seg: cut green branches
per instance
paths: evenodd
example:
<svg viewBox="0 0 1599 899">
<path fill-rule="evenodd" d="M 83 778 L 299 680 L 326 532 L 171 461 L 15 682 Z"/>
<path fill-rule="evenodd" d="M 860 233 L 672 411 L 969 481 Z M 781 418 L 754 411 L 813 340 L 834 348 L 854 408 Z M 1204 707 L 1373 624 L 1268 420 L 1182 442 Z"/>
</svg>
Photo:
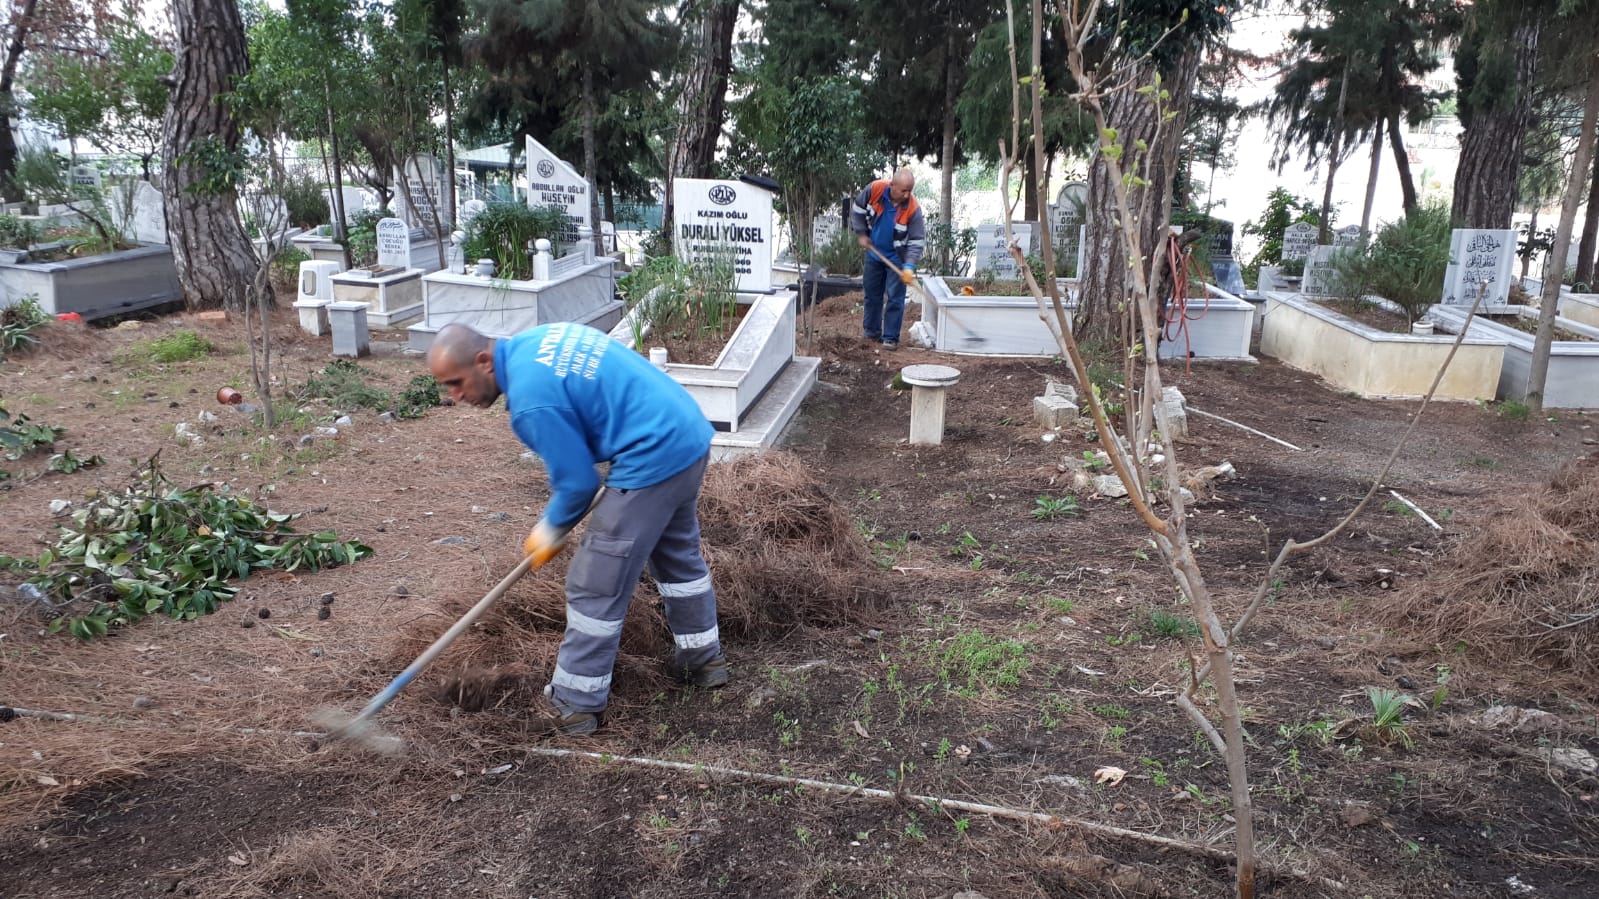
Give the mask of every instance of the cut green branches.
<svg viewBox="0 0 1599 899">
<path fill-rule="evenodd" d="M 296 515 L 274 513 L 209 484 L 183 489 L 172 489 L 153 456 L 124 490 L 100 492 L 72 516 L 54 544 L 33 560 L 0 555 L 0 568 L 33 573 L 28 579 L 53 603 L 52 631 L 66 630 L 85 641 L 156 613 L 187 621 L 212 612 L 239 589 L 227 582 L 264 568 L 311 571 L 354 562 L 371 554 L 373 550 L 358 541 L 342 541 L 331 531 L 297 535 L 289 525 Z"/>
<path fill-rule="evenodd" d="M 10 306 L 0 310 L 0 359 L 31 349 L 40 342 L 35 332 L 43 328 L 50 320 L 39 305 L 35 296 L 29 294 Z"/>
</svg>

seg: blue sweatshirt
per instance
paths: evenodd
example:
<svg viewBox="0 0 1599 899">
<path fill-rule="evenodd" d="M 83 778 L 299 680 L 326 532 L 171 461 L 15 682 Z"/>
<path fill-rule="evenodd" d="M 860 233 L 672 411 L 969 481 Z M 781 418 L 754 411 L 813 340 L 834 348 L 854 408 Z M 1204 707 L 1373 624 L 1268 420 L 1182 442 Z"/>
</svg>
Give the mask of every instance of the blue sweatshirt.
<svg viewBox="0 0 1599 899">
<path fill-rule="evenodd" d="M 610 461 L 607 486 L 631 490 L 657 484 L 681 472 L 707 454 L 714 429 L 686 390 L 638 353 L 594 328 L 574 323 L 542 325 L 495 343 L 494 370 L 511 418 L 511 427 L 521 441 L 544 460 L 553 494 L 543 516 L 553 526 L 566 529 L 579 521 L 601 483 L 595 465 Z"/>
</svg>

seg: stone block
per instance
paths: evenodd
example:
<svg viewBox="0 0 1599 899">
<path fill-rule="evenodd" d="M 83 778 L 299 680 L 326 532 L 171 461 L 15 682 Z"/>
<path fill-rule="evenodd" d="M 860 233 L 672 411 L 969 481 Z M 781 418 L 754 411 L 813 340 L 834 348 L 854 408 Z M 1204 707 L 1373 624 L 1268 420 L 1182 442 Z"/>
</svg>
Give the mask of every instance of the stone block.
<svg viewBox="0 0 1599 899">
<path fill-rule="evenodd" d="M 328 305 L 328 316 L 332 333 L 333 355 L 351 358 L 363 357 L 370 354 L 370 334 L 367 317 L 368 307 L 363 303 L 334 302 Z"/>
<path fill-rule="evenodd" d="M 1040 426 L 1049 429 L 1073 426 L 1079 418 L 1079 411 L 1075 401 L 1058 395 L 1047 395 L 1033 398 L 1033 412 L 1035 420 Z"/>
<path fill-rule="evenodd" d="M 1059 397 L 1064 398 L 1075 405 L 1079 402 L 1080 395 L 1076 386 L 1069 383 L 1052 380 L 1047 380 L 1044 396 L 1049 397 Z"/>
<path fill-rule="evenodd" d="M 1177 387 L 1164 387 L 1162 394 L 1162 401 L 1167 420 L 1167 427 L 1171 432 L 1163 435 L 1169 440 L 1186 439 L 1188 435 L 1188 429 L 1186 411 L 1186 399 Z"/>
</svg>

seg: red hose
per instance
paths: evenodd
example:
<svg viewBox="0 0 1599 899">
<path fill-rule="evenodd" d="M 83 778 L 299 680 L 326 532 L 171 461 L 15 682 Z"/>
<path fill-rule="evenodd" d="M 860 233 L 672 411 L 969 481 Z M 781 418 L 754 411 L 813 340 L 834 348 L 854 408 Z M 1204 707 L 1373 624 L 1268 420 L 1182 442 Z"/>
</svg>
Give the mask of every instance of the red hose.
<svg viewBox="0 0 1599 899">
<path fill-rule="evenodd" d="M 1203 307 L 1197 315 L 1190 315 L 1188 308 L 1189 269 L 1194 264 L 1192 250 L 1179 247 L 1178 241 L 1173 237 L 1167 240 L 1167 262 L 1171 273 L 1172 293 L 1166 304 L 1162 337 L 1166 340 L 1175 340 L 1180 333 L 1184 342 L 1185 374 L 1191 374 L 1192 355 L 1188 323 L 1203 318 L 1209 307 L 1209 296 L 1206 292 Z M 1198 279 L 1203 286 L 1203 272 Z"/>
</svg>

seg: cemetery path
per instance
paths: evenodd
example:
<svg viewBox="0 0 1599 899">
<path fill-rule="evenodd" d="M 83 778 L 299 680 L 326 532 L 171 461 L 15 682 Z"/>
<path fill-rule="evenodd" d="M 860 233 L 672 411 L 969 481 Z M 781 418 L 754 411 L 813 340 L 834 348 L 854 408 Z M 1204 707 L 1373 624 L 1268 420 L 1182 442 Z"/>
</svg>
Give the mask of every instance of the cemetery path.
<svg viewBox="0 0 1599 899">
<path fill-rule="evenodd" d="M 1091 855 L 1136 868 L 1162 897 L 1222 896 L 1230 880 L 1226 865 L 1061 829 L 1033 828 L 917 803 L 876 801 L 718 775 L 529 754 L 523 692 L 477 714 L 451 710 L 418 685 L 382 716 L 410 747 L 400 758 L 375 758 L 238 727 L 296 731 L 320 703 L 358 704 L 406 661 L 417 635 L 441 632 L 456 602 L 475 599 L 509 567 L 544 492 L 498 410 L 435 409 L 419 420 L 384 423 L 365 410 L 334 439 L 314 435 L 334 410 L 314 401 L 270 438 L 210 399 L 220 385 L 249 383 L 242 337 L 226 324 L 178 316 L 129 331 L 100 331 L 3 363 L 4 406 L 66 430 L 59 445 L 107 462 L 73 474 L 46 473 L 43 456 L 1 463 L 14 477 L 0 497 L 0 553 L 34 555 L 55 529 L 48 502 L 122 484 L 128 465 L 157 452 L 175 484 L 213 480 L 378 550 L 371 560 L 315 573 L 257 574 L 222 611 L 189 623 L 148 620 L 88 645 L 42 632 L 42 613 L 0 572 L 0 703 L 94 716 L 77 724 L 26 718 L 0 724 L 0 897 L 863 896 L 1125 896 L 1113 868 L 1078 863 Z M 792 775 L 1065 814 L 1180 839 L 1227 843 L 1225 773 L 1170 702 L 1195 645 L 1188 620 L 1135 518 L 1118 500 L 1084 497 L 1063 506 L 1071 465 L 1094 445 L 1070 429 L 1045 442 L 1030 413 L 1046 377 L 1071 380 L 1059 362 L 946 356 L 862 345 L 848 299 L 824 303 L 814 342 L 824 384 L 807 402 L 789 447 L 822 494 L 855 523 L 884 603 L 849 627 L 802 625 L 729 644 L 736 680 L 720 693 L 670 691 L 643 663 L 652 633 L 627 652 L 608 729 L 555 747 Z M 1509 877 L 1556 898 L 1595 894 L 1595 778 L 1551 765 L 1547 747 L 1596 752 L 1593 687 L 1529 662 L 1494 668 L 1447 648 L 1416 645 L 1378 620 L 1385 608 L 1447 562 L 1450 548 L 1592 445 L 1592 417 L 1514 423 L 1470 404 L 1434 404 L 1387 483 L 1442 523 L 1440 536 L 1385 495 L 1336 544 L 1294 561 L 1238 649 L 1260 832 L 1270 857 L 1348 884 L 1338 895 L 1297 879 L 1264 884 L 1261 896 L 1467 897 L 1513 895 Z M 1184 465 L 1232 463 L 1240 474 L 1193 510 L 1195 549 L 1223 609 L 1243 608 L 1283 538 L 1308 539 L 1340 518 L 1362 493 L 1417 404 L 1364 402 L 1269 360 L 1167 372 L 1194 405 L 1303 447 L 1296 453 L 1210 419 L 1191 418 Z M 484 662 L 545 671 L 558 626 L 534 621 L 523 643 L 500 642 L 515 608 L 558 610 L 559 582 L 524 580 L 474 645 Z M 934 360 L 960 369 L 940 447 L 906 446 L 910 397 L 887 386 L 897 367 Z M 296 386 L 326 363 L 327 342 L 297 336 L 290 316 L 277 319 L 278 371 Z M 1566 723 L 1543 733 L 1488 729 L 1476 722 L 1484 707 L 1503 700 L 1547 710 Z M 394 392 L 421 369 L 394 339 L 375 333 L 368 383 Z M 1373 732 L 1366 687 L 1416 695 L 1402 742 Z M 188 363 L 152 363 L 148 341 L 183 329 L 213 340 L 218 352 Z M 205 410 L 221 417 L 197 445 L 177 442 L 172 428 Z M 1093 782 L 1106 764 L 1128 772 L 1116 787 Z M 838 560 L 789 558 L 824 575 Z M 636 607 L 630 640 L 650 623 Z"/>
</svg>

